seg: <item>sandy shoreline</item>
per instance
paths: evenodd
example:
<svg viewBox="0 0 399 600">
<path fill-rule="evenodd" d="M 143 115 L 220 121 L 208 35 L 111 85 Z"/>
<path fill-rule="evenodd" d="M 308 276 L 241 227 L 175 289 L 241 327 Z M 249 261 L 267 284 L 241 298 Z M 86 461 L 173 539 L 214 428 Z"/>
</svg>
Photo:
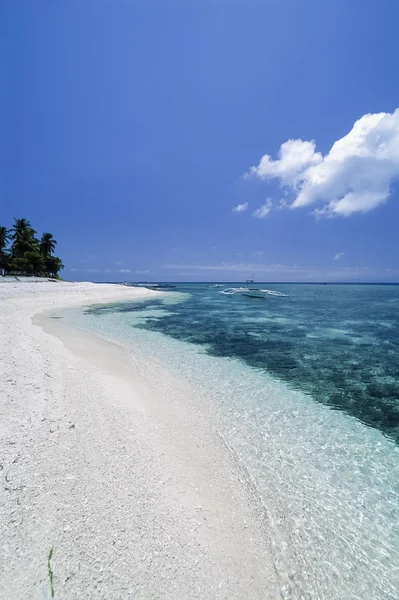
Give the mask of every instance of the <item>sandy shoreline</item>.
<svg viewBox="0 0 399 600">
<path fill-rule="evenodd" d="M 156 371 L 116 345 L 85 333 L 66 328 L 62 322 L 35 315 L 49 309 L 119 300 L 155 292 L 109 285 L 54 283 L 24 283 L 0 285 L 1 329 L 0 363 L 2 384 L 0 394 L 0 475 L 3 480 L 0 514 L 2 546 L 0 557 L 0 598 L 51 598 L 47 562 L 49 551 L 53 548 L 52 566 L 55 598 L 160 598 L 281 598 L 262 517 L 251 502 L 250 493 L 232 457 L 212 427 L 211 417 L 187 384 L 161 368 Z"/>
</svg>

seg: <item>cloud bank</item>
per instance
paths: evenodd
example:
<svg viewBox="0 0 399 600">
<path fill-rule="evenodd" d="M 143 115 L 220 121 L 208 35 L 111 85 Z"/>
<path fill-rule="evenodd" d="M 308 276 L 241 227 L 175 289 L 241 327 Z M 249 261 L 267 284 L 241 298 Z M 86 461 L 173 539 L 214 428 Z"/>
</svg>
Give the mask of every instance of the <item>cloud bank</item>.
<svg viewBox="0 0 399 600">
<path fill-rule="evenodd" d="M 186 264 L 172 264 L 164 265 L 163 269 L 179 271 L 176 274 L 200 280 L 206 277 L 206 281 L 210 280 L 216 276 L 225 281 L 233 281 L 232 277 L 242 280 L 253 273 L 258 281 L 272 281 L 276 282 L 305 281 L 323 282 L 328 281 L 399 281 L 399 270 L 388 268 L 383 270 L 377 269 L 371 269 L 367 266 L 349 266 L 341 267 L 337 264 L 336 268 L 328 267 L 318 267 L 294 264 L 294 265 L 253 262 L 242 262 L 232 263 L 222 262 L 214 264 L 202 264 L 198 263 Z"/>
<path fill-rule="evenodd" d="M 399 109 L 392 113 L 366 114 L 356 121 L 348 134 L 336 141 L 326 155 L 316 151 L 316 141 L 289 140 L 281 145 L 277 159 L 273 160 L 268 154 L 264 155 L 257 166 L 251 168 L 249 174 L 262 180 L 277 179 L 288 190 L 291 200 L 283 203 L 293 208 L 318 205 L 313 212 L 319 216 L 349 216 L 355 213 L 366 213 L 387 201 L 392 183 L 399 178 Z"/>
</svg>

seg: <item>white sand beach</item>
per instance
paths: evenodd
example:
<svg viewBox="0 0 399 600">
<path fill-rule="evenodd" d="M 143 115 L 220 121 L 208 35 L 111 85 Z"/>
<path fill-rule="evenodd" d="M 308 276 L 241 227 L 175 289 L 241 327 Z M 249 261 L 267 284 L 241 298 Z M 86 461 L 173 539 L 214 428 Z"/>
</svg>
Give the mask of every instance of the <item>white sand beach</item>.
<svg viewBox="0 0 399 600">
<path fill-rule="evenodd" d="M 114 285 L 56 282 L 8 283 L 0 286 L 0 485 L 0 598 L 11 600 L 52 598 L 51 576 L 55 599 L 77 599 L 252 599 L 281 598 L 281 594 L 272 561 L 267 532 L 242 474 L 214 427 L 209 409 L 201 405 L 188 383 L 129 354 L 125 349 L 87 333 L 67 328 L 62 321 L 38 314 L 50 309 L 123 300 L 156 292 Z"/>
</svg>

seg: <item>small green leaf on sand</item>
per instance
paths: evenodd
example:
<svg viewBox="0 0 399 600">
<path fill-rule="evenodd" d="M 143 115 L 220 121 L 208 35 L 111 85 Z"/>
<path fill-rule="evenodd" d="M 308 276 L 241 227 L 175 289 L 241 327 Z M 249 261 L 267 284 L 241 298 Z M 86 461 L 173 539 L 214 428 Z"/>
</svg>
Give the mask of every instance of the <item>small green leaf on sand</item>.
<svg viewBox="0 0 399 600">
<path fill-rule="evenodd" d="M 51 561 L 53 553 L 53 548 L 51 548 L 48 555 L 48 573 L 50 585 L 51 598 L 54 598 L 53 575 L 53 569 L 52 571 Z"/>
</svg>

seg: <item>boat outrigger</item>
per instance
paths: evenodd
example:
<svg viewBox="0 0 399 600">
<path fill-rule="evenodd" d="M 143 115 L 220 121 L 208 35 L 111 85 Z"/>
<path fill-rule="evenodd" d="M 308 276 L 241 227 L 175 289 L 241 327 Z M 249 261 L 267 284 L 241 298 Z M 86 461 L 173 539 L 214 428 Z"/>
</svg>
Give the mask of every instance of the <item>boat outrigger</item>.
<svg viewBox="0 0 399 600">
<path fill-rule="evenodd" d="M 279 296 L 285 297 L 286 295 L 281 292 L 275 291 L 274 290 L 260 289 L 254 286 L 254 280 L 249 278 L 246 282 L 246 287 L 232 288 L 227 288 L 219 292 L 225 295 L 230 295 L 241 294 L 248 297 L 264 298 L 268 295 Z"/>
</svg>

